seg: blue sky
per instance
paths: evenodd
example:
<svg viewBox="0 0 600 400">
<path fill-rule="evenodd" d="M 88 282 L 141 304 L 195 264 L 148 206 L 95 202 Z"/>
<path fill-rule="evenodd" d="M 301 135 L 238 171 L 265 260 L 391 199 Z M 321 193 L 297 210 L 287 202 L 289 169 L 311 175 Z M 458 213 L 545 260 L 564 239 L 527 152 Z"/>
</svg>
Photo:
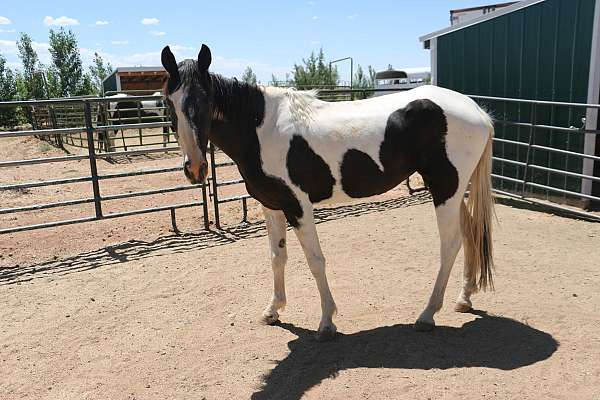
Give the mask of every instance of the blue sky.
<svg viewBox="0 0 600 400">
<path fill-rule="evenodd" d="M 169 44 L 179 59 L 195 57 L 202 43 L 208 44 L 213 54 L 212 70 L 227 76 L 240 76 L 246 66 L 251 66 L 263 82 L 269 81 L 272 72 L 282 79 L 294 64 L 322 46 L 328 59 L 351 56 L 363 66 L 372 65 L 378 70 L 391 64 L 395 67 L 416 67 L 429 66 L 429 52 L 422 49 L 418 36 L 449 26 L 449 10 L 492 3 L 493 0 L 410 0 L 384 1 L 300 0 L 288 1 L 262 0 L 164 1 L 114 1 L 90 2 L 83 0 L 38 0 L 29 2 L 5 1 L 0 10 L 0 53 L 5 56 L 12 67 L 19 67 L 15 44 L 20 32 L 26 32 L 31 35 L 43 63 L 49 64 L 47 46 L 49 29 L 63 26 L 74 31 L 78 38 L 84 63 L 89 64 L 95 50 L 115 66 L 160 65 L 160 51 L 164 45 Z M 348 80 L 349 68 L 340 64 L 341 79 Z"/>
</svg>

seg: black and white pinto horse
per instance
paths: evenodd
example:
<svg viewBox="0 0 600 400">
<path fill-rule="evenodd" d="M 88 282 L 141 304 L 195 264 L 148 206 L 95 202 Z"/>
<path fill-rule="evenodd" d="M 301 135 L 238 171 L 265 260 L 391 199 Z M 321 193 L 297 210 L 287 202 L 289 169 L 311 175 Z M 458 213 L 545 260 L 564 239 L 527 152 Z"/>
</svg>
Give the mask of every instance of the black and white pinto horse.
<svg viewBox="0 0 600 400">
<path fill-rule="evenodd" d="M 399 184 L 414 172 L 422 174 L 433 198 L 441 242 L 441 264 L 430 299 L 415 324 L 416 330 L 431 330 L 434 326 L 434 315 L 441 307 L 450 272 L 461 245 L 465 247 L 464 283 L 455 309 L 463 313 L 471 309 L 471 295 L 477 290 L 492 287 L 492 227 L 493 203 L 490 178 L 493 125 L 489 116 L 467 96 L 435 86 L 423 86 L 406 92 L 351 102 L 326 102 L 318 100 L 313 92 L 249 85 L 208 72 L 212 57 L 209 48 L 203 44 L 197 60 L 186 60 L 177 64 L 168 46 L 162 50 L 162 63 L 169 75 L 164 91 L 166 101 L 171 110 L 183 153 L 185 174 L 192 183 L 203 182 L 207 175 L 206 147 L 209 139 L 236 162 L 249 194 L 262 204 L 269 238 L 274 282 L 273 297 L 262 315 L 266 323 L 275 323 L 286 302 L 284 267 L 286 263 L 286 221 L 292 226 L 299 240 L 320 293 L 322 313 L 316 339 L 325 340 L 334 336 L 336 328 L 332 320 L 336 308 L 325 273 L 325 260 L 318 239 L 313 213 L 313 205 L 367 197 L 386 192 Z M 469 201 L 462 200 L 470 183 Z"/>
<path fill-rule="evenodd" d="M 124 93 L 119 93 L 106 97 L 108 101 L 108 110 L 105 110 L 107 116 L 113 124 L 125 125 L 132 124 L 158 122 L 164 122 L 166 114 L 163 99 L 137 101 L 134 96 L 130 96 Z M 169 131 L 166 126 L 163 130 L 163 142 L 168 142 L 169 138 Z M 161 91 L 152 93 L 152 96 L 161 96 Z M 118 130 L 113 130 L 113 136 L 117 136 Z"/>
</svg>

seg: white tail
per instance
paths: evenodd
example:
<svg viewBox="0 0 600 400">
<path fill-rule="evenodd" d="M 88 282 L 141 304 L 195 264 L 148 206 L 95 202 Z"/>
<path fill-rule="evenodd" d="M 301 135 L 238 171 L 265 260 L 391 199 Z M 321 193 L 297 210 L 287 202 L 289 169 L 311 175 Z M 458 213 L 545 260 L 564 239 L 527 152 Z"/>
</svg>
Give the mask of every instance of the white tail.
<svg viewBox="0 0 600 400">
<path fill-rule="evenodd" d="M 494 215 L 494 200 L 491 188 L 492 146 L 493 134 L 493 124 L 490 118 L 490 135 L 483 153 L 472 175 L 470 182 L 470 192 L 467 202 L 462 204 L 460 216 L 465 257 L 465 266 L 470 269 L 470 286 L 479 290 L 493 289 L 493 278 L 492 274 L 493 266 L 492 219 Z"/>
</svg>

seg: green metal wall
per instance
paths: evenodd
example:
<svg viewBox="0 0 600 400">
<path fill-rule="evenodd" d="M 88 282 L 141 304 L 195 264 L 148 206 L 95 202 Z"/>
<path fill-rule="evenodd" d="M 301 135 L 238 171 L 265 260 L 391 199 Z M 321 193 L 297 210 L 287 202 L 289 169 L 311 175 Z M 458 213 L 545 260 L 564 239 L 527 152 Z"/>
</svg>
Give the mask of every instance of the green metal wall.
<svg viewBox="0 0 600 400">
<path fill-rule="evenodd" d="M 587 102 L 587 95 L 595 0 L 547 0 L 535 5 L 441 36 L 437 38 L 437 84 L 466 94 L 572 102 Z M 537 106 L 536 123 L 568 127 L 580 125 L 586 110 L 562 107 Z M 583 153 L 584 135 L 552 132 L 536 129 L 534 143 Z M 531 106 L 504 102 L 486 102 L 486 106 L 496 119 L 523 122 L 531 122 Z M 582 169 L 581 159 L 534 150 L 531 161 L 536 164 L 580 173 Z M 568 178 L 529 169 L 528 180 L 580 192 L 580 181 L 576 178 Z M 493 150 L 496 156 L 525 162 L 527 149 L 522 146 L 496 143 Z M 530 128 L 505 127 L 497 124 L 496 137 L 528 142 L 530 133 Z M 498 161 L 494 166 L 495 173 L 522 179 L 523 168 Z M 507 190 L 520 190 L 516 184 L 498 180 L 494 186 Z"/>
</svg>

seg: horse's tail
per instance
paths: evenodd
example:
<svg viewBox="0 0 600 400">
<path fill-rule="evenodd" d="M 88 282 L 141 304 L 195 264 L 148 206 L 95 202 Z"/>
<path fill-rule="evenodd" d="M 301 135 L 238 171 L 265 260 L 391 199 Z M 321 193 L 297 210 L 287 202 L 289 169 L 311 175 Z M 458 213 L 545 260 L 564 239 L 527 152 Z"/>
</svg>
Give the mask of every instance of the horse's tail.
<svg viewBox="0 0 600 400">
<path fill-rule="evenodd" d="M 465 266 L 470 269 L 470 287 L 485 291 L 488 287 L 493 291 L 493 279 L 492 275 L 493 265 L 492 222 L 494 214 L 494 200 L 491 189 L 492 143 L 494 131 L 492 119 L 484 113 L 489 125 L 489 136 L 484 150 L 470 180 L 470 190 L 467 202 L 461 204 L 461 210 L 460 215 L 465 256 Z"/>
</svg>

